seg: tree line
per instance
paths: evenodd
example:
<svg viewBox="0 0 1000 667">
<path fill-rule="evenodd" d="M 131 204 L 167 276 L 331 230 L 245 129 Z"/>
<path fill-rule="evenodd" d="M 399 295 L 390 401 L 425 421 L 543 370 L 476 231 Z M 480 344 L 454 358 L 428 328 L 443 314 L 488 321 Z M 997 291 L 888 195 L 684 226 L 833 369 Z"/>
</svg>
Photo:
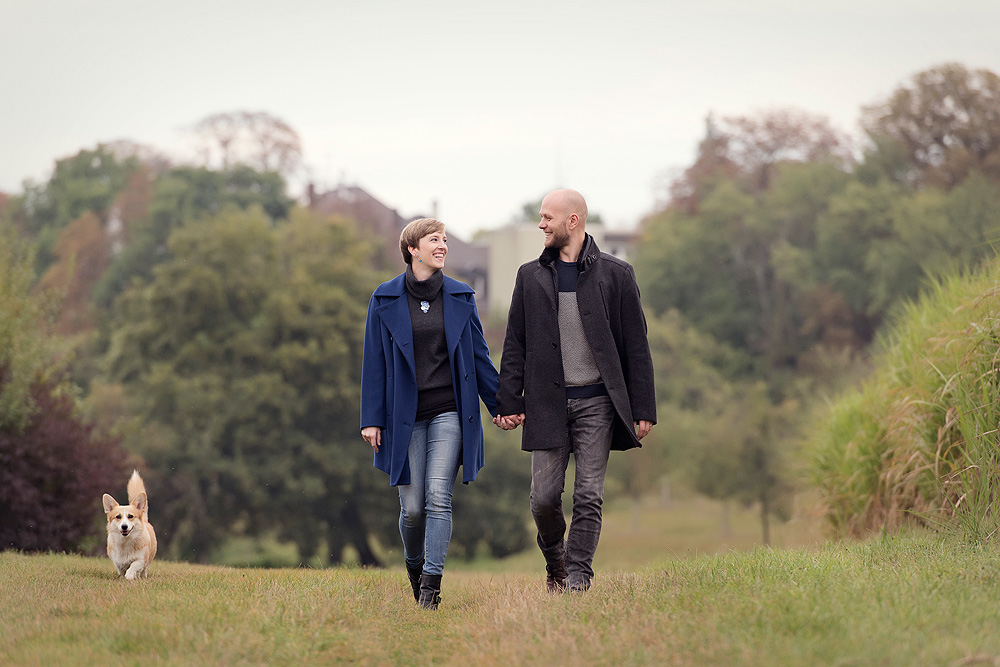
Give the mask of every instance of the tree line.
<svg viewBox="0 0 1000 667">
<path fill-rule="evenodd" d="M 280 173 L 238 158 L 228 134 L 223 166 L 169 165 L 127 145 L 100 145 L 58 162 L 50 180 L 11 198 L 3 213 L 7 234 L 36 253 L 7 262 L 21 277 L 3 311 L 16 314 L 23 303 L 52 302 L 51 310 L 24 318 L 25 326 L 10 335 L 23 346 L 43 328 L 61 360 L 60 390 L 70 397 L 73 421 L 88 432 L 74 443 L 79 457 L 99 454 L 107 470 L 84 491 L 95 499 L 123 484 L 128 466 L 141 466 L 151 495 L 161 547 L 172 558 L 207 562 L 233 536 L 267 537 L 295 544 L 301 561 L 341 562 L 351 551 L 361 564 L 379 564 L 385 546 L 398 542 L 398 504 L 383 477 L 372 472 L 371 453 L 358 436 L 358 399 L 365 313 L 370 292 L 389 275 L 378 267 L 375 239 L 366 238 L 353 221 L 316 215 L 292 202 Z M 459 488 L 456 551 L 470 558 L 483 549 L 501 556 L 526 547 L 527 474 L 513 442 L 493 433 L 490 463 L 498 482 Z M 33 372 L 17 373 L 18 384 L 2 382 L 0 397 L 22 396 L 20 420 L 4 424 L 11 446 L 0 453 L 6 461 L 24 455 L 29 436 L 24 424 L 44 425 L 56 415 L 20 386 Z M 34 484 L 58 506 L 62 475 L 72 477 L 70 458 L 35 466 Z M 11 524 L 4 547 L 36 548 L 10 505 L 0 523 Z M 94 531 L 93 512 L 83 510 L 75 539 Z M 46 354 L 14 348 L 10 356 L 17 362 Z M 259 128 L 259 114 L 237 114 L 233 124 L 250 117 Z M 34 449 L 53 449 L 54 441 Z"/>
<path fill-rule="evenodd" d="M 766 530 L 768 515 L 787 516 L 793 492 L 801 486 L 803 432 L 826 408 L 825 400 L 865 374 L 877 334 L 900 306 L 917 297 L 932 279 L 969 269 L 995 256 L 1000 230 L 1000 79 L 992 72 L 949 63 L 917 74 L 884 100 L 862 109 L 861 122 L 865 135 L 860 144 L 834 129 L 824 117 L 795 110 L 775 110 L 748 117 L 709 118 L 694 163 L 669 185 L 669 205 L 646 221 L 635 265 L 647 312 L 679 342 L 690 328 L 695 349 L 667 342 L 666 354 L 689 357 L 657 381 L 664 412 L 683 426 L 664 447 L 670 469 L 687 470 L 696 487 L 708 495 L 757 504 Z"/>
<path fill-rule="evenodd" d="M 6 462 L 47 451 L 45 462 L 2 469 L 48 471 L 0 489 L 33 488 L 38 498 L 98 495 L 123 483 L 125 470 L 139 464 L 151 490 L 163 550 L 172 558 L 207 561 L 233 536 L 268 537 L 296 544 L 300 559 L 338 563 L 352 551 L 361 563 L 376 564 L 385 546 L 397 543 L 397 503 L 356 434 L 362 324 L 370 291 L 391 274 L 377 264 L 374 243 L 350 220 L 322 217 L 298 206 L 286 191 L 285 176 L 301 154 L 294 131 L 276 118 L 244 113 L 211 116 L 194 128 L 207 143 L 203 165 L 179 165 L 134 143 L 102 144 L 57 162 L 50 179 L 0 200 L 5 249 L 0 310 L 5 357 L 0 358 L 0 454 Z M 804 429 L 823 408 L 822 399 L 864 375 L 875 336 L 896 307 L 917 295 L 927 277 L 968 267 L 992 256 L 1000 228 L 1000 129 L 996 113 L 1000 78 L 952 63 L 920 73 L 885 100 L 860 111 L 866 136 L 860 146 L 818 115 L 790 109 L 708 121 L 695 161 L 671 183 L 664 208 L 643 221 L 635 265 L 646 310 L 656 374 L 660 424 L 640 451 L 612 458 L 608 495 L 646 495 L 668 476 L 714 498 L 757 505 L 766 542 L 770 519 L 787 517 L 802 482 L 800 448 Z M 479 482 L 456 490 L 455 550 L 470 557 L 484 550 L 498 557 L 527 547 L 528 461 L 517 447 L 517 435 L 487 429 L 487 471 Z M 0 491 L 0 535 L 6 548 L 79 548 L 100 531 L 86 515 L 49 546 L 25 544 L 14 494 Z M 56 439 L 106 461 L 101 474 L 56 450 Z M 62 418 L 63 437 L 46 423 Z"/>
</svg>

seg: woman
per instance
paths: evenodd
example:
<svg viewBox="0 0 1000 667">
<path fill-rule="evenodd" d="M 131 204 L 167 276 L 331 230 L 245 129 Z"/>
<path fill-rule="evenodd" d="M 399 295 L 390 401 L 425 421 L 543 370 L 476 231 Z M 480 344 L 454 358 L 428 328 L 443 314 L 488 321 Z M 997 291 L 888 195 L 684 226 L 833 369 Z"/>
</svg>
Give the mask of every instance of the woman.
<svg viewBox="0 0 1000 667">
<path fill-rule="evenodd" d="M 498 374 L 490 359 L 471 287 L 442 274 L 448 249 L 444 224 L 426 217 L 409 223 L 400 234 L 400 250 L 407 266 L 404 273 L 378 287 L 371 298 L 366 323 L 361 391 L 361 434 L 374 450 L 374 466 L 388 474 L 391 486 L 398 486 L 401 507 L 399 521 L 407 571 L 414 596 L 421 608 L 436 609 L 440 601 L 441 578 L 452 531 L 452 494 L 459 465 L 463 470 L 463 483 L 472 482 L 484 463 L 483 427 L 480 417 L 479 396 L 495 417 Z"/>
</svg>

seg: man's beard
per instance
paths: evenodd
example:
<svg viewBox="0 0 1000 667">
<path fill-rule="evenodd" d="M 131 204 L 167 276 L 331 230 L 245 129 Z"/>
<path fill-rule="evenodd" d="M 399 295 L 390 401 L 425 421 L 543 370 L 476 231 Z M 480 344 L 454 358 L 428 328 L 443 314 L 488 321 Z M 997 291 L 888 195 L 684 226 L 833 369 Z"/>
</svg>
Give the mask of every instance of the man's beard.
<svg viewBox="0 0 1000 667">
<path fill-rule="evenodd" d="M 551 234 L 548 247 L 555 250 L 561 250 L 569 244 L 570 240 L 570 235 L 568 230 L 562 229 L 564 230 L 555 231 Z"/>
</svg>

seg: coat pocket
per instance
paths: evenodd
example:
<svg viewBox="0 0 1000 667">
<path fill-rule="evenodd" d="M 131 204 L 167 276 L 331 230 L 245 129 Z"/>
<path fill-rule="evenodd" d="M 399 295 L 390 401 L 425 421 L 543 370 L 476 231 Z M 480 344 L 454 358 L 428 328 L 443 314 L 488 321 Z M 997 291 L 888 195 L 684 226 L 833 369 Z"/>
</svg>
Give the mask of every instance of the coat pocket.
<svg viewBox="0 0 1000 667">
<path fill-rule="evenodd" d="M 610 311 L 608 303 L 609 297 L 606 293 L 606 286 L 602 281 L 599 285 L 599 290 L 601 297 L 602 303 L 604 310 L 606 320 L 609 321 L 611 320 L 610 315 Z"/>
</svg>

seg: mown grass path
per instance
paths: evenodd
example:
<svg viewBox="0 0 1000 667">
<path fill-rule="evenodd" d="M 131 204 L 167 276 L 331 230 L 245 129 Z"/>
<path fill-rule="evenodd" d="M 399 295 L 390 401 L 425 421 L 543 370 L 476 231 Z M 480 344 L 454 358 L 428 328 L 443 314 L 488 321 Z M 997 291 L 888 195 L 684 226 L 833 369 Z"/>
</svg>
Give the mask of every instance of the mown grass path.
<svg viewBox="0 0 1000 667">
<path fill-rule="evenodd" d="M 775 665 L 917 665 L 1000 664 L 1000 559 L 994 547 L 967 547 L 951 538 L 922 535 L 811 549 L 757 550 L 663 562 L 637 571 L 602 574 L 588 595 L 546 595 L 538 575 L 461 571 L 446 579 L 442 609 L 433 614 L 414 607 L 401 570 L 326 569 L 235 569 L 155 561 L 149 580 L 131 583 L 117 578 L 108 560 L 60 555 L 0 553 L 0 665 L 163 664 L 389 664 L 580 665 L 584 664 Z"/>
</svg>

